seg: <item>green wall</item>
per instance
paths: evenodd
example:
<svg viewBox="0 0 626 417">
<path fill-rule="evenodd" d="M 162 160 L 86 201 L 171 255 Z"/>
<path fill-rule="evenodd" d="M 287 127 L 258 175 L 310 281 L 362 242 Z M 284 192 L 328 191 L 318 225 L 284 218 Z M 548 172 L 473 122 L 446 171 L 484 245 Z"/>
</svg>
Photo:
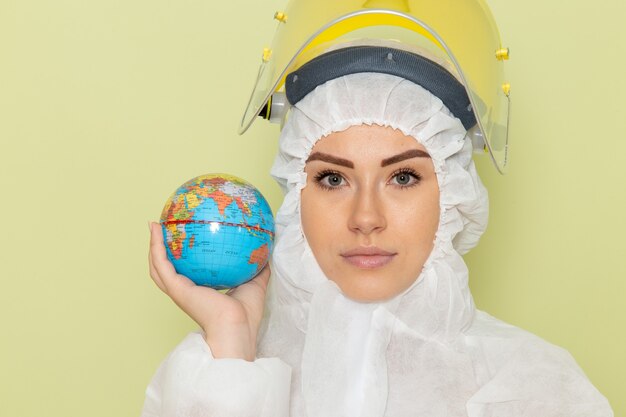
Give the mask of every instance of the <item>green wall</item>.
<svg viewBox="0 0 626 417">
<path fill-rule="evenodd" d="M 147 275 L 147 221 L 156 220 L 167 197 L 179 184 L 198 174 L 225 171 L 247 178 L 259 186 L 277 209 L 281 194 L 268 175 L 278 136 L 277 126 L 259 122 L 242 138 L 235 132 L 254 79 L 263 46 L 269 45 L 275 24 L 271 17 L 284 1 L 234 1 L 230 2 L 142 0 L 72 1 L 3 0 L 0 4 L 0 311 L 0 415 L 13 417 L 138 416 L 143 400 L 143 392 L 159 362 L 195 325 L 159 291 Z M 467 257 L 477 306 L 568 349 L 594 383 L 610 400 L 618 416 L 626 415 L 626 361 L 625 248 L 626 176 L 621 165 L 626 162 L 626 85 L 623 74 L 626 5 L 620 0 L 599 2 L 530 0 L 523 2 L 490 0 L 506 45 L 511 48 L 512 121 L 510 174 L 501 178 L 484 157 L 477 164 L 491 195 L 491 224 L 480 246 Z"/>
<path fill-rule="evenodd" d="M 503 177 L 494 174 L 487 161 L 479 161 L 479 169 L 490 192 L 491 216 L 488 230 L 479 246 L 467 256 L 472 291 L 479 307 L 504 320 L 524 328 L 569 350 L 594 384 L 609 399 L 617 417 L 626 416 L 626 248 L 624 241 L 626 233 L 626 109 L 622 98 L 626 95 L 626 81 L 624 77 L 626 28 L 622 22 L 626 12 L 626 3 L 618 1 L 586 2 L 578 1 L 514 2 L 499 0 L 489 2 L 498 21 L 504 41 L 511 49 L 509 71 L 512 88 L 511 151 L 510 173 Z"/>
</svg>

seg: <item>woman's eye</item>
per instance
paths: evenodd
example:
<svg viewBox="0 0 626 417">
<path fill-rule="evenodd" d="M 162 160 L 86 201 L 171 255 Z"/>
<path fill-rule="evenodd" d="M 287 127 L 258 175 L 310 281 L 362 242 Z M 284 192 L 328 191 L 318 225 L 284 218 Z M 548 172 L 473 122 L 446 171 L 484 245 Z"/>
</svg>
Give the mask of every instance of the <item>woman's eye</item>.
<svg viewBox="0 0 626 417">
<path fill-rule="evenodd" d="M 408 185 L 411 180 L 411 178 L 409 174 L 403 173 L 402 174 L 398 174 L 396 177 L 396 182 L 401 185 Z"/>
<path fill-rule="evenodd" d="M 331 189 L 338 188 L 345 185 L 345 180 L 341 174 L 333 172 L 320 172 L 315 178 L 316 183 L 323 188 L 327 189 Z"/>
<path fill-rule="evenodd" d="M 417 184 L 421 180 L 421 176 L 419 174 L 411 172 L 400 172 L 393 175 L 393 183 L 397 185 L 405 187 L 410 186 Z"/>
<path fill-rule="evenodd" d="M 332 187 L 336 187 L 342 184 L 343 179 L 340 175 L 334 174 L 330 174 L 326 176 L 325 176 L 322 181 L 325 181 L 326 185 L 328 185 Z"/>
</svg>

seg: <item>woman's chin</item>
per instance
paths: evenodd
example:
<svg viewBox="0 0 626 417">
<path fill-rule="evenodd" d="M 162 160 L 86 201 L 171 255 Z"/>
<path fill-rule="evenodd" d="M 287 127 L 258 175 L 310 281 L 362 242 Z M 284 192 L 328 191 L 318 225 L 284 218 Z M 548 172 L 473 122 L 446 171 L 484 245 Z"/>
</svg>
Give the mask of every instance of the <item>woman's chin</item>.
<svg viewBox="0 0 626 417">
<path fill-rule="evenodd" d="M 367 303 L 375 303 L 387 301 L 402 293 L 406 288 L 402 286 L 395 285 L 385 282 L 384 278 L 376 277 L 366 277 L 361 276 L 353 280 L 347 279 L 343 279 L 340 281 L 332 280 L 339 288 L 344 296 L 356 302 Z"/>
</svg>

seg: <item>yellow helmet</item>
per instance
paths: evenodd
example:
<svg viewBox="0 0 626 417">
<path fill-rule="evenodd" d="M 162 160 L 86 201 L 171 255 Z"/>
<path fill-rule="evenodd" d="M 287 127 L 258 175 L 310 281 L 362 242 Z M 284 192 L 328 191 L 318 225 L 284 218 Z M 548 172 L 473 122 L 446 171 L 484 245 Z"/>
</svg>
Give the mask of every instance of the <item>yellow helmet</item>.
<svg viewBox="0 0 626 417">
<path fill-rule="evenodd" d="M 278 25 L 271 48 L 265 48 L 255 85 L 241 122 L 239 133 L 244 133 L 258 115 L 276 122 L 283 120 L 290 103 L 294 104 L 317 85 L 335 77 L 356 72 L 383 72 L 404 77 L 421 85 L 443 100 L 451 112 L 462 121 L 472 139 L 474 146 L 482 152 L 488 151 L 499 172 L 504 173 L 507 161 L 510 86 L 504 75 L 504 62 L 509 58 L 509 50 L 502 47 L 497 26 L 484 0 L 291 0 L 285 10 L 274 14 Z M 317 75 L 305 77 L 308 81 L 295 86 L 300 74 Z M 287 79 L 290 85 L 286 93 L 285 86 Z"/>
</svg>

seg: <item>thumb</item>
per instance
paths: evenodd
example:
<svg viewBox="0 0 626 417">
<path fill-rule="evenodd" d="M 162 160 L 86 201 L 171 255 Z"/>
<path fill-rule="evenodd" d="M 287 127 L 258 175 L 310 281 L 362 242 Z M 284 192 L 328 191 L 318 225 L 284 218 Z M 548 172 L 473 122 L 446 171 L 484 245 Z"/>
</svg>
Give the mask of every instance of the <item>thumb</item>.
<svg viewBox="0 0 626 417">
<path fill-rule="evenodd" d="M 271 276 L 271 269 L 269 263 L 268 263 L 261 271 L 257 276 L 252 279 L 252 281 L 259 285 L 264 292 L 266 291 L 269 280 L 270 274 Z"/>
<path fill-rule="evenodd" d="M 258 275 L 251 280 L 235 288 L 232 289 L 227 293 L 241 302 L 249 313 L 253 313 L 255 317 L 259 318 L 262 315 L 266 292 L 271 272 L 269 264 L 267 264 Z"/>
</svg>

